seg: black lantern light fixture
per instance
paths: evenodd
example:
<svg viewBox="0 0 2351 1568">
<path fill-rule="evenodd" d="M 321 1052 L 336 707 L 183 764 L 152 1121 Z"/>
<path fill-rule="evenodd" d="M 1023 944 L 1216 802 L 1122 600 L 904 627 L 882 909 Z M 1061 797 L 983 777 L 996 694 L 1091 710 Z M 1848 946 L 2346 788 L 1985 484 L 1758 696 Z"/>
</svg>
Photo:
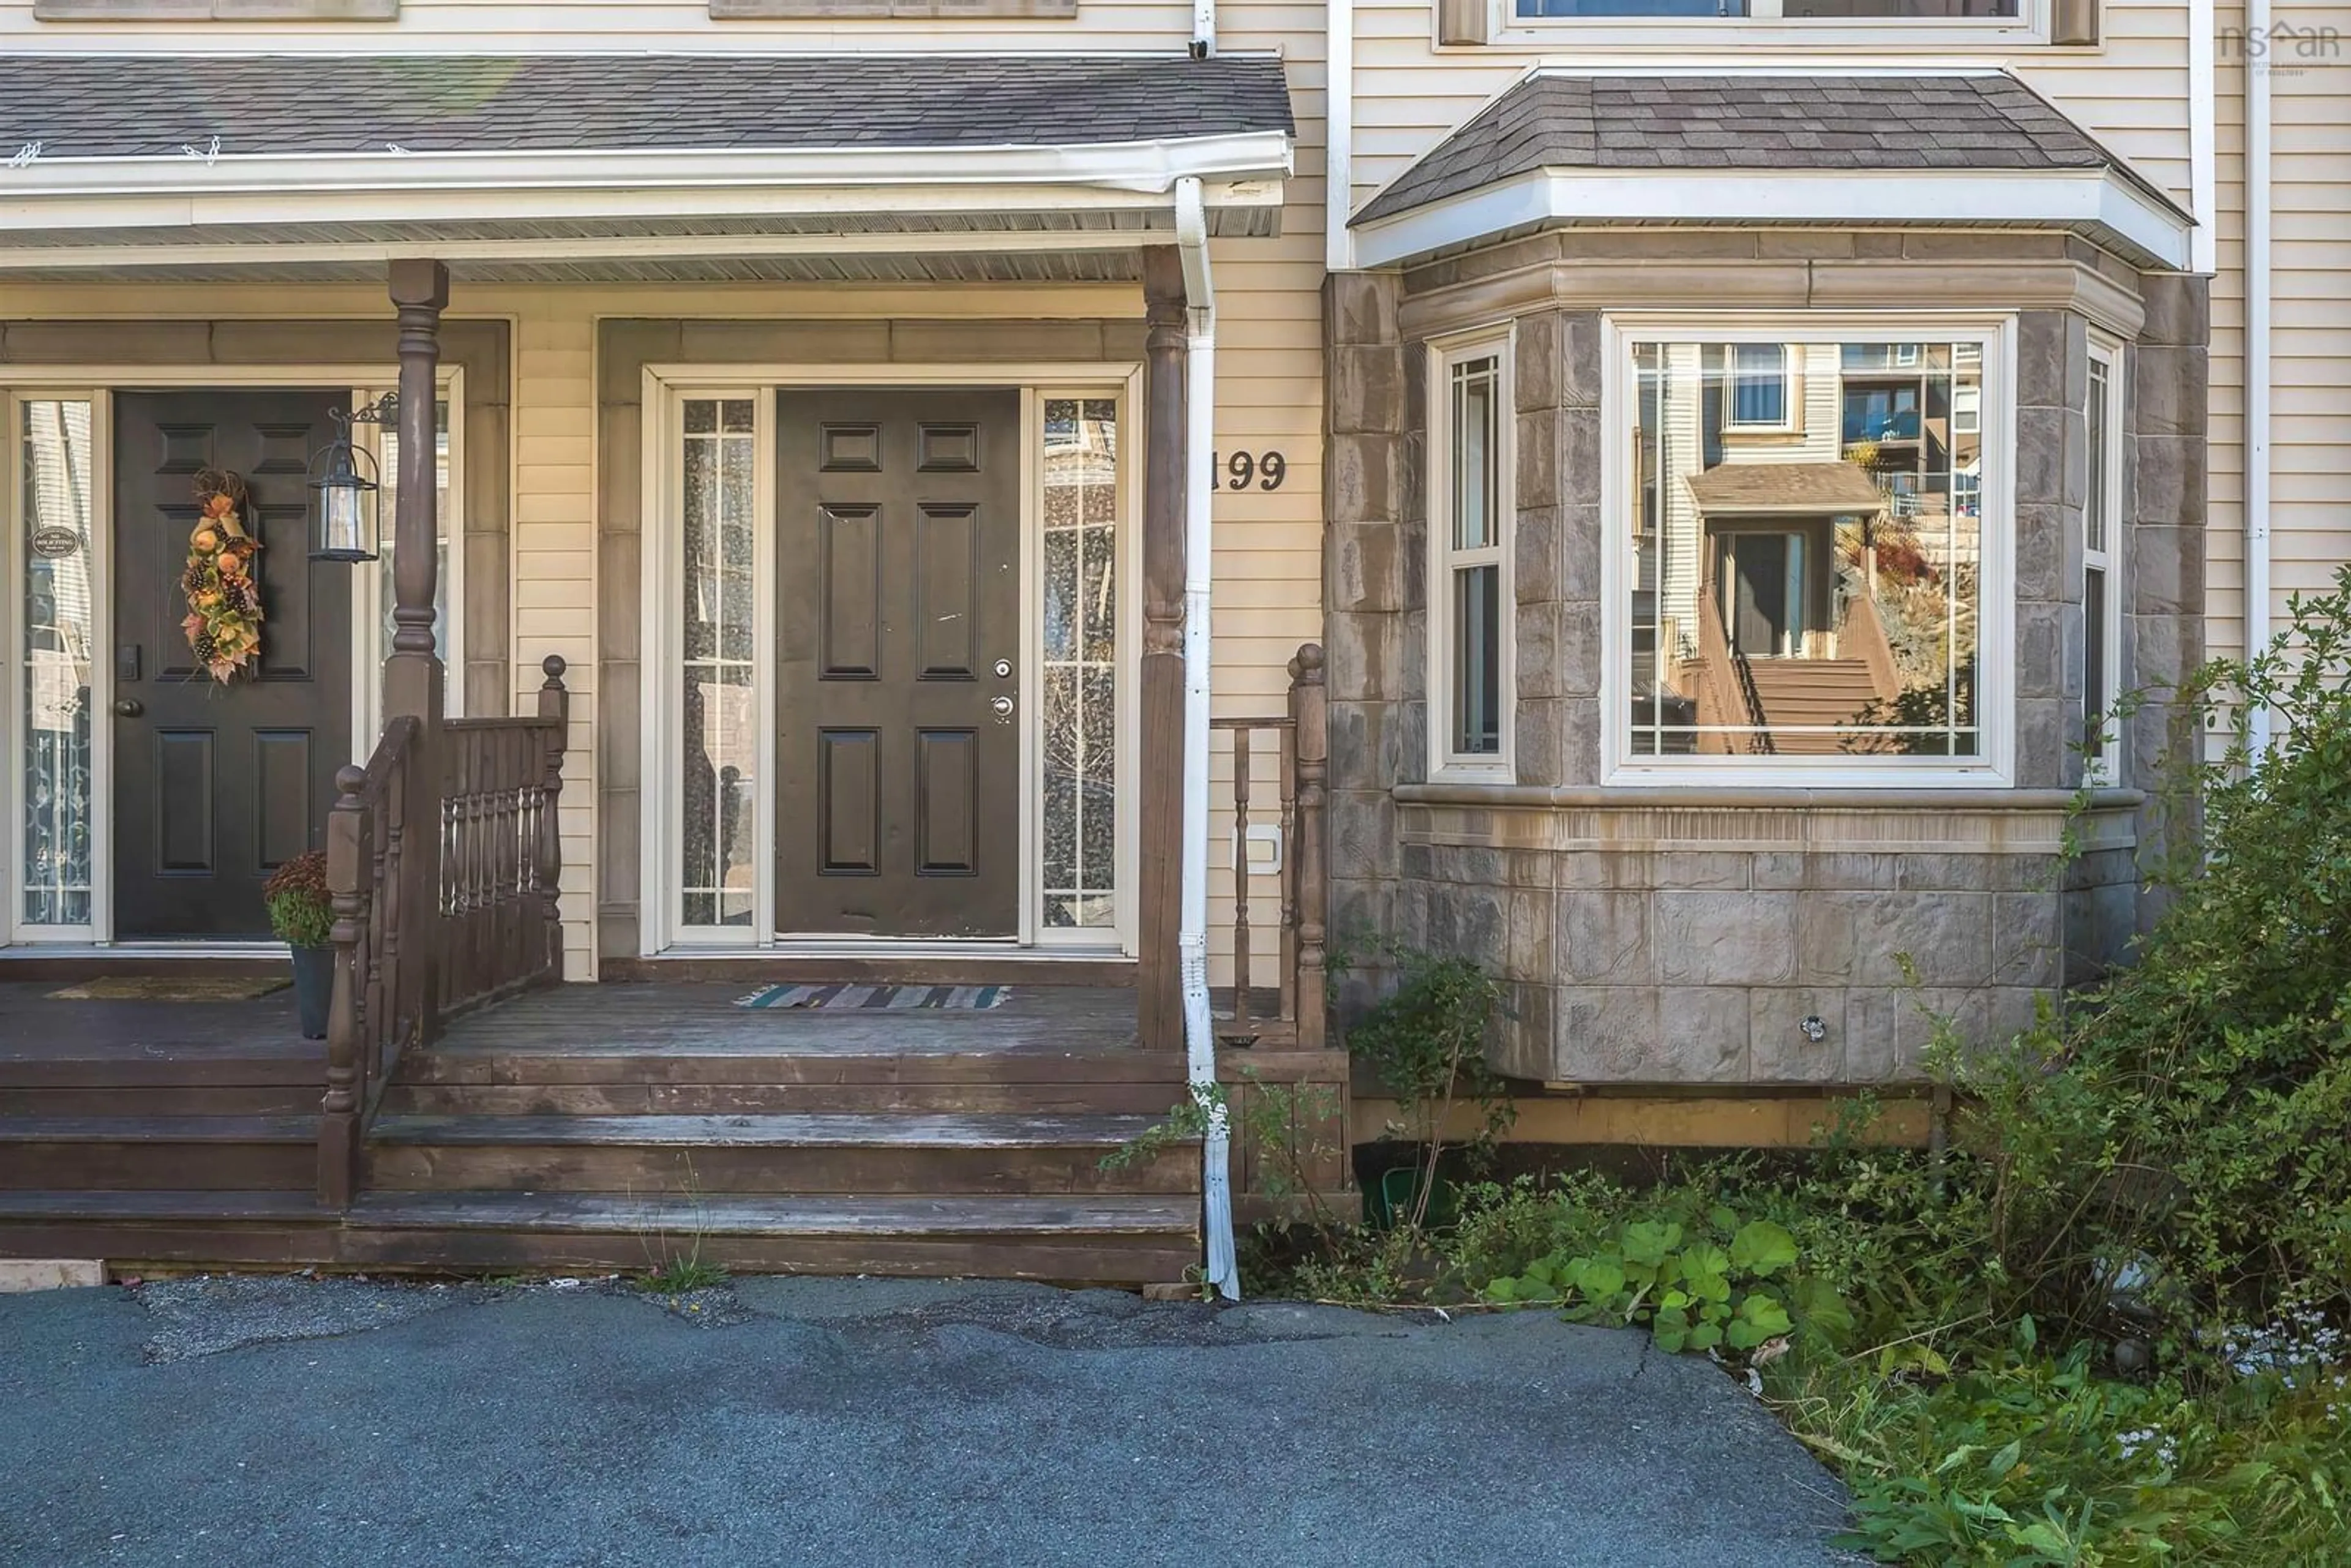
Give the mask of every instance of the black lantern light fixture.
<svg viewBox="0 0 2351 1568">
<path fill-rule="evenodd" d="M 398 418 L 398 393 L 389 392 L 347 414 L 333 413 L 340 434 L 310 459 L 309 467 L 314 533 L 309 559 L 356 562 L 377 559 L 381 539 L 379 467 L 372 454 L 353 444 L 352 426 L 365 423 L 383 426 Z"/>
</svg>

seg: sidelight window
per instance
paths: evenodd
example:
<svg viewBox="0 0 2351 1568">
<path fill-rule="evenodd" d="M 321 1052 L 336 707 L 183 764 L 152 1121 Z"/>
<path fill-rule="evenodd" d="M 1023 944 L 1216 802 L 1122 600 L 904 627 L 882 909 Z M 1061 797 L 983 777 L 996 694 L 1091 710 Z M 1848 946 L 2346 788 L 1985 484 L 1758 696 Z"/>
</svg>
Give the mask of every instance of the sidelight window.
<svg viewBox="0 0 2351 1568">
<path fill-rule="evenodd" d="M 2007 618 L 1997 579 L 2005 563 L 2005 515 L 1987 516 L 1986 463 L 1999 464 L 1987 371 L 1994 329 L 1912 336 L 1792 327 L 1784 331 L 1622 337 L 1610 407 L 1628 429 L 1633 461 L 1613 480 L 1613 697 L 1607 720 L 1625 725 L 1618 764 L 1651 771 L 1711 763 L 1762 774 L 1966 771 L 1993 765 L 1991 680 L 2005 680 L 2005 666 L 1986 667 Z M 1785 434 L 1763 445 L 1736 435 L 1777 413 Z"/>
<path fill-rule="evenodd" d="M 1510 569 L 1513 506 L 1508 340 L 1489 340 L 1433 351 L 1432 407 L 1440 411 L 1431 467 L 1432 612 L 1432 765 L 1436 773 L 1486 777 L 1507 776 L 1512 701 L 1514 616 Z"/>
<path fill-rule="evenodd" d="M 2121 650 L 2118 555 L 2123 537 L 2121 502 L 2120 382 L 2118 350 L 2094 341 L 2090 357 L 2087 414 L 2087 489 L 2084 520 L 2085 680 L 2083 686 L 2082 741 L 2085 775 L 2091 782 L 2112 783 L 2119 778 L 2119 753 L 2113 718 L 2120 687 Z"/>
<path fill-rule="evenodd" d="M 1117 545 L 1119 428 L 1115 400 L 1050 398 L 1044 402 L 1041 636 L 1042 640 L 1043 925 L 1051 928 L 1109 928 L 1116 923 L 1116 819 Z"/>
<path fill-rule="evenodd" d="M 17 548 L 22 591 L 18 605 L 23 664 L 22 724 L 21 922 L 37 926 L 88 926 L 93 920 L 93 663 L 95 652 L 93 405 L 89 400 L 26 399 L 18 402 Z"/>
<path fill-rule="evenodd" d="M 761 725 L 756 676 L 758 577 L 754 557 L 757 507 L 757 399 L 697 397 L 681 401 L 678 462 L 684 564 L 681 603 L 683 672 L 680 775 L 683 925 L 750 929 L 757 907 L 758 746 Z"/>
</svg>

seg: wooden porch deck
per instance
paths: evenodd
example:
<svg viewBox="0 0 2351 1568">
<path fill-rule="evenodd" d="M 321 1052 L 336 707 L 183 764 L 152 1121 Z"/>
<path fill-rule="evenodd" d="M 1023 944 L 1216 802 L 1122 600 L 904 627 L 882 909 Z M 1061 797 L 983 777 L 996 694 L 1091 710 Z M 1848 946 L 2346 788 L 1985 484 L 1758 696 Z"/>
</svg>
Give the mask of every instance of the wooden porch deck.
<svg viewBox="0 0 2351 1568">
<path fill-rule="evenodd" d="M 1112 1282 L 1176 1280 L 1196 1247 L 1197 1165 L 1182 1152 L 1105 1172 L 1101 1158 L 1150 1125 L 1181 1094 L 1181 1055 L 1140 1050 L 1132 990 L 1016 984 L 1001 1007 L 982 1010 L 748 1009 L 734 1004 L 752 986 L 726 982 L 563 987 L 534 991 L 454 1021 L 433 1048 L 402 1058 L 368 1133 L 359 1197 L 345 1210 L 316 1200 L 323 1043 L 298 1040 L 287 992 L 241 1003 L 68 1002 L 51 983 L 0 985 L 0 1255 L 104 1257 L 121 1266 L 248 1264 L 343 1267 L 639 1269 L 686 1251 L 739 1270 L 980 1273 Z"/>
</svg>

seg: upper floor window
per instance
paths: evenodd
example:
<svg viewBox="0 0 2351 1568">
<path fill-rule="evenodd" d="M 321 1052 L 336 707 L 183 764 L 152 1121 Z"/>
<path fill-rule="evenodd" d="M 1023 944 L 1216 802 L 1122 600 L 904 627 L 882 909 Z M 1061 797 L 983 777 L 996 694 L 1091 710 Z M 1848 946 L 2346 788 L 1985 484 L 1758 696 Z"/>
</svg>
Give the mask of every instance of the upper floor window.
<svg viewBox="0 0 2351 1568">
<path fill-rule="evenodd" d="M 2018 19 L 2022 14 L 2022 0 L 1515 0 L 1515 15 L 1522 19 L 1600 18 L 1630 20 L 1715 19 L 1858 21 L 1926 19 Z"/>
<path fill-rule="evenodd" d="M 1511 646 L 1515 632 L 1510 564 L 1513 515 L 1509 340 L 1490 337 L 1432 350 L 1431 407 L 1440 411 L 1431 465 L 1432 615 L 1432 770 L 1457 775 L 1507 776 L 1514 676 Z"/>
<path fill-rule="evenodd" d="M 1779 327 L 1619 330 L 1607 402 L 1631 458 L 1605 479 L 1611 547 L 1609 725 L 1617 729 L 1613 768 L 1645 774 L 1726 767 L 1789 782 L 1832 783 L 1857 772 L 1923 779 L 1993 771 L 2004 755 L 2002 709 L 2006 520 L 1996 510 L 2007 457 L 1988 379 L 1998 327 L 1827 328 L 1791 319 Z M 1779 432 L 1771 441 L 1747 438 L 1759 426 Z"/>
</svg>

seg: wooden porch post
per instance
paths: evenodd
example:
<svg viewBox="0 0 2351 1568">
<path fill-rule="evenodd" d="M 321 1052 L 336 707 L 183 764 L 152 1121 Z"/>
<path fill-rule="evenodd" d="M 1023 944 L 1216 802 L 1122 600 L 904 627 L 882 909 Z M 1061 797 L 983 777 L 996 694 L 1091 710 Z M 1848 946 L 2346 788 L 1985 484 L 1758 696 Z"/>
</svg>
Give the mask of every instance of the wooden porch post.
<svg viewBox="0 0 2351 1568">
<path fill-rule="evenodd" d="M 1186 391 L 1186 300 L 1182 266 L 1176 246 L 1161 246 L 1143 248 L 1146 320 L 1146 481 L 1143 517 L 1144 621 L 1139 677 L 1141 737 L 1137 905 L 1137 1003 L 1140 1040 L 1148 1049 L 1180 1050 L 1184 1044 L 1178 933 L 1180 922 L 1184 679 L 1183 637 L 1185 549 Z"/>
<path fill-rule="evenodd" d="M 389 293 L 397 313 L 399 361 L 398 461 L 393 563 L 394 633 L 383 674 L 384 718 L 414 716 L 420 725 L 401 821 L 402 907 L 410 913 L 397 973 L 413 977 L 412 996 L 419 1045 L 436 1039 L 441 983 L 440 918 L 442 810 L 442 730 L 445 674 L 435 649 L 434 628 L 437 570 L 437 381 L 440 318 L 448 299 L 447 269 L 436 260 L 410 258 L 390 263 Z"/>
</svg>

